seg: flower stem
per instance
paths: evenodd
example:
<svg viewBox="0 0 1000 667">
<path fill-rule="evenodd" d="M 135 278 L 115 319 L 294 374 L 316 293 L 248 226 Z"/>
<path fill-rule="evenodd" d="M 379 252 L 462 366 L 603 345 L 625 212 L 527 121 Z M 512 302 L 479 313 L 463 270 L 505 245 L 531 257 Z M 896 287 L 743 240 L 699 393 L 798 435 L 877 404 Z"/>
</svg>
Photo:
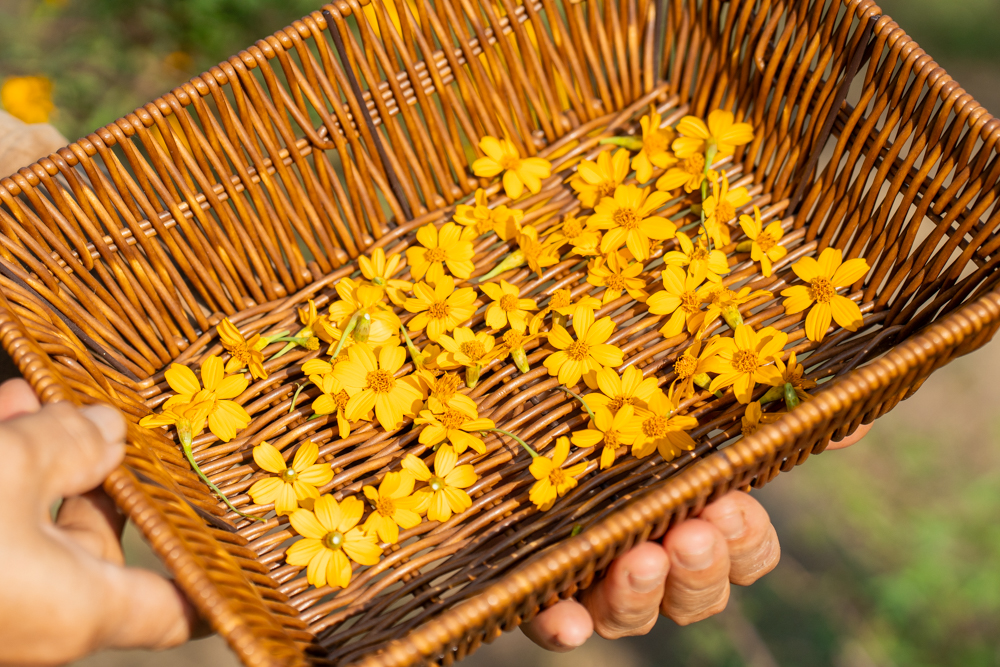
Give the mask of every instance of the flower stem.
<svg viewBox="0 0 1000 667">
<path fill-rule="evenodd" d="M 336 360 L 342 350 L 347 338 L 353 331 L 357 325 L 360 311 L 356 311 L 352 316 L 337 345 L 331 357 Z"/>
<path fill-rule="evenodd" d="M 632 151 L 638 151 L 643 148 L 643 144 L 642 140 L 636 137 L 628 136 L 617 136 L 613 137 L 610 137 L 599 140 L 599 144 L 604 145 L 613 145 L 622 147 Z"/>
<path fill-rule="evenodd" d="M 498 428 L 493 428 L 489 429 L 484 429 L 481 433 L 494 432 L 510 437 L 522 446 L 533 459 L 540 455 L 532 448 L 523 440 L 514 434 L 506 430 Z"/>
<path fill-rule="evenodd" d="M 592 421 L 596 421 L 595 414 L 586 402 L 583 397 L 564 386 L 559 386 L 558 389 L 568 394 L 579 401 L 583 406 L 586 410 Z"/>
<path fill-rule="evenodd" d="M 304 385 L 299 383 L 295 383 L 297 388 L 293 395 L 290 406 L 288 414 L 291 414 L 295 409 L 296 403 L 300 393 L 303 389 Z"/>
<path fill-rule="evenodd" d="M 400 323 L 400 330 L 405 340 L 406 346 L 411 356 L 412 361 L 417 369 L 421 369 L 423 365 L 424 359 L 423 360 L 424 355 L 419 352 L 412 340 L 408 335 L 405 324 Z"/>
<path fill-rule="evenodd" d="M 221 499 L 228 508 L 240 516 L 252 521 L 264 521 L 263 517 L 258 517 L 247 514 L 238 509 L 230 502 L 228 498 L 203 472 L 198 464 L 194 459 L 192 447 L 190 430 L 178 428 L 178 433 L 184 455 L 187 460 L 201 480 Z"/>
<path fill-rule="evenodd" d="M 508 255 L 492 270 L 478 279 L 479 283 L 490 279 L 505 272 L 519 267 L 524 265 L 526 261 L 524 253 L 519 247 Z"/>
<path fill-rule="evenodd" d="M 287 353 L 292 348 L 296 346 L 300 346 L 308 350 L 316 350 L 319 346 L 318 338 L 311 336 L 291 337 L 283 336 L 269 339 L 269 343 L 280 342 L 287 342 L 288 344 L 280 351 L 268 359 L 268 361 L 275 359 Z"/>
</svg>

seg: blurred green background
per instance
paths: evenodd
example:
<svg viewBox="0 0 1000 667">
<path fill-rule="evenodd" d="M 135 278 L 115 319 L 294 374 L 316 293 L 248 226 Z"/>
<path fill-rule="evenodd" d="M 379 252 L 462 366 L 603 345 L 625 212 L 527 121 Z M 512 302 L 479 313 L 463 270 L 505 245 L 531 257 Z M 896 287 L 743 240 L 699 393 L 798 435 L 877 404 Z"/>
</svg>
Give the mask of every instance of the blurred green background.
<svg viewBox="0 0 1000 667">
<path fill-rule="evenodd" d="M 517 633 L 505 636 L 462 664 L 471 667 L 498 667 L 516 662 L 522 667 L 651 667 L 668 664 L 696 667 L 788 667 L 977 666 L 1000 665 L 1000 443 L 999 394 L 994 378 L 1000 377 L 1000 343 L 993 343 L 973 356 L 960 359 L 935 375 L 915 396 L 879 422 L 869 439 L 851 450 L 823 455 L 756 494 L 767 506 L 782 538 L 783 556 L 778 569 L 755 586 L 735 591 L 729 608 L 717 617 L 685 629 L 663 619 L 649 636 L 611 642 L 596 638 L 570 655 L 545 654 Z M 73 139 L 109 122 L 319 5 L 311 0 L 0 0 L 0 77 L 42 76 L 53 82 L 54 125 Z M 879 4 L 987 108 L 1000 110 L 1000 3 L 996 0 L 887 0 Z M 226 667 L 237 663 L 219 638 L 211 638 L 165 653 L 126 652 L 102 654 L 78 663 L 79 667 L 157 666 Z M 132 562 L 155 568 L 156 561 L 132 531 L 125 539 Z"/>
</svg>

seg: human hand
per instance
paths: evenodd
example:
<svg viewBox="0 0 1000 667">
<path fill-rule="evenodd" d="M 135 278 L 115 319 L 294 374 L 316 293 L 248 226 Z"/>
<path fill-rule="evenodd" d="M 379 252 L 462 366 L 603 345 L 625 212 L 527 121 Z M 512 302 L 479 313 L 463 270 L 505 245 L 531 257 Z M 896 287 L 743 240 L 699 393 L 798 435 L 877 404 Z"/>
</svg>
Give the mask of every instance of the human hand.
<svg viewBox="0 0 1000 667">
<path fill-rule="evenodd" d="M 578 600 L 564 600 L 541 612 L 522 630 L 536 644 L 551 651 L 564 652 L 582 645 L 594 632 L 607 639 L 647 634 L 655 624 L 661 613 L 680 625 L 687 625 L 721 612 L 727 605 L 731 584 L 747 586 L 772 570 L 779 562 L 780 548 L 776 533 L 764 508 L 746 493 L 735 491 L 706 506 L 699 517 L 687 520 L 669 531 L 661 542 L 646 541 L 614 561 L 602 579 L 585 591 Z M 855 444 L 867 434 L 870 426 L 862 426 L 847 439 L 829 444 L 828 449 L 839 449 Z"/>
<path fill-rule="evenodd" d="M 124 453 L 125 422 L 118 412 L 104 405 L 76 409 L 65 403 L 41 407 L 27 383 L 15 379 L 0 386 L 0 536 L 0 665 L 60 665 L 104 648 L 167 648 L 187 641 L 196 616 L 174 584 L 147 570 L 125 567 L 119 538 L 125 520 L 99 486 L 121 461 Z M 65 498 L 53 522 L 50 509 L 61 497 Z"/>
</svg>

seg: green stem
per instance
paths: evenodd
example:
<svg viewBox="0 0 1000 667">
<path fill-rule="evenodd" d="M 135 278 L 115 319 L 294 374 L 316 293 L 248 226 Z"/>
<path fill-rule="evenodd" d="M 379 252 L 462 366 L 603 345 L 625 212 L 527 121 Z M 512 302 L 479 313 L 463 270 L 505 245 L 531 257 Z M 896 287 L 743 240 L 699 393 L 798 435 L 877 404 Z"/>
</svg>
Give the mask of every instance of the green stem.
<svg viewBox="0 0 1000 667">
<path fill-rule="evenodd" d="M 417 369 L 421 369 L 424 361 L 424 355 L 419 352 L 412 340 L 408 335 L 405 325 L 401 323 L 400 330 L 405 340 L 405 343 L 410 353 L 412 361 Z"/>
<path fill-rule="evenodd" d="M 304 385 L 299 383 L 295 383 L 297 388 L 293 395 L 290 408 L 288 414 L 290 414 L 294 411 L 296 404 L 298 398 L 300 393 L 303 389 Z"/>
<path fill-rule="evenodd" d="M 529 454 L 533 459 L 539 456 L 537 452 L 532 448 L 523 440 L 514 434 L 506 430 L 498 428 L 494 428 L 490 429 L 484 429 L 481 433 L 494 432 L 508 436 L 520 444 Z"/>
<path fill-rule="evenodd" d="M 508 255 L 492 270 L 478 279 L 479 283 L 493 278 L 505 272 L 522 266 L 527 262 L 523 251 L 519 248 Z"/>
<path fill-rule="evenodd" d="M 636 137 L 626 136 L 617 136 L 613 137 L 610 137 L 599 140 L 599 144 L 604 145 L 613 145 L 622 147 L 632 151 L 638 151 L 643 148 L 643 144 L 642 140 Z"/>
<path fill-rule="evenodd" d="M 238 509 L 230 502 L 228 498 L 202 471 L 200 467 L 194 458 L 193 453 L 190 433 L 185 434 L 178 428 L 178 433 L 184 455 L 187 460 L 201 480 L 221 499 L 228 508 L 240 516 L 252 521 L 264 521 L 263 517 L 258 517 L 247 514 Z"/>
<path fill-rule="evenodd" d="M 800 401 L 792 383 L 785 383 L 783 388 L 784 398 L 786 404 L 786 408 L 790 411 L 799 405 Z"/>
<path fill-rule="evenodd" d="M 596 422 L 596 418 L 594 413 L 586 402 L 583 397 L 564 386 L 559 386 L 558 389 L 570 395 L 579 401 L 583 406 L 586 410 L 591 419 Z"/>
<path fill-rule="evenodd" d="M 275 342 L 287 342 L 288 344 L 277 353 L 268 359 L 268 361 L 273 360 L 280 357 L 296 346 L 300 346 L 309 350 L 310 345 L 310 341 L 314 340 L 319 341 L 314 336 L 303 336 L 301 337 L 278 337 L 269 340 L 269 344 Z"/>
<path fill-rule="evenodd" d="M 337 359 L 344 346 L 348 336 L 351 334 L 357 325 L 357 323 L 360 311 L 356 311 L 352 316 L 337 345 L 334 352 L 331 356 L 335 360 Z"/>
</svg>

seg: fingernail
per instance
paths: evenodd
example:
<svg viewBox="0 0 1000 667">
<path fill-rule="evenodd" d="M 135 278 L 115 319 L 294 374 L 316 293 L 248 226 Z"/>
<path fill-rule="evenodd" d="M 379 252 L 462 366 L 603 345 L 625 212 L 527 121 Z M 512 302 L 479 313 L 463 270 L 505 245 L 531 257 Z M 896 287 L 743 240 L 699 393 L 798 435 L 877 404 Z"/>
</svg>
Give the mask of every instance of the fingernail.
<svg viewBox="0 0 1000 667">
<path fill-rule="evenodd" d="M 723 515 L 713 516 L 712 522 L 727 540 L 733 540 L 743 536 L 746 530 L 746 525 L 743 513 L 738 509 L 733 509 Z"/>
<path fill-rule="evenodd" d="M 117 410 L 105 405 L 82 406 L 80 413 L 97 427 L 105 442 L 112 444 L 120 443 L 124 440 L 126 429 L 123 417 Z"/>
<path fill-rule="evenodd" d="M 715 538 L 706 536 L 702 539 L 699 535 L 699 539 L 689 540 L 689 543 L 685 545 L 686 548 L 676 550 L 675 555 L 681 566 L 688 570 L 696 571 L 706 569 L 713 563 L 714 557 Z"/>
<path fill-rule="evenodd" d="M 641 576 L 630 573 L 628 577 L 629 586 L 633 592 L 644 594 L 652 592 L 663 586 L 666 579 L 666 571 L 653 576 Z"/>
</svg>

